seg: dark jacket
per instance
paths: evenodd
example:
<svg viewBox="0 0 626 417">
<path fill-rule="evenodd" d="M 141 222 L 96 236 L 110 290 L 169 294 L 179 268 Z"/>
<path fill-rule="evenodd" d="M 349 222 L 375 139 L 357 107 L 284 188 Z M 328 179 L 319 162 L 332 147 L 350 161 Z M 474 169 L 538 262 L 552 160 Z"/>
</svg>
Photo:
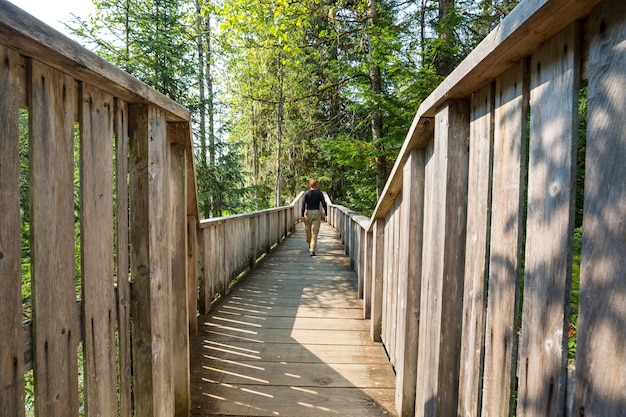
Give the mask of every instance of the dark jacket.
<svg viewBox="0 0 626 417">
<path fill-rule="evenodd" d="M 319 210 L 320 204 L 322 205 L 325 213 L 327 212 L 327 207 L 326 203 L 324 199 L 323 193 L 318 190 L 309 190 L 305 193 L 304 197 L 302 209 L 302 215 L 303 217 L 306 210 Z"/>
</svg>

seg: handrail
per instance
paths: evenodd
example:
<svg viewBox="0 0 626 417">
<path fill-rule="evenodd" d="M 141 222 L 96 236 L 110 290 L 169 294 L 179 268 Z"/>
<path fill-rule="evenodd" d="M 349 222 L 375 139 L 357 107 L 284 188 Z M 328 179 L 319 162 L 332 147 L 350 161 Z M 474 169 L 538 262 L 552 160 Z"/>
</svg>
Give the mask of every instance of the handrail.
<svg viewBox="0 0 626 417">
<path fill-rule="evenodd" d="M 232 282 L 241 274 L 250 269 L 254 269 L 260 258 L 268 253 L 293 231 L 294 225 L 298 222 L 304 192 L 301 192 L 290 205 L 248 213 L 201 220 L 198 233 L 199 262 L 202 266 L 199 276 L 201 292 L 200 297 L 200 313 L 207 313 L 216 297 L 228 294 Z"/>
<path fill-rule="evenodd" d="M 367 218 L 328 200 L 328 222 L 338 230 L 358 279 L 364 318 L 370 318 L 370 337 L 383 343 L 396 372 L 396 407 L 400 415 L 618 415 L 626 408 L 623 351 L 626 329 L 625 203 L 626 145 L 624 97 L 626 12 L 621 0 L 524 0 L 421 105 L 372 216 Z M 35 407 L 52 417 L 79 415 L 79 346 L 85 378 L 82 390 L 90 414 L 137 416 L 190 415 L 189 334 L 197 330 L 196 313 L 208 311 L 214 298 L 228 293 L 232 281 L 288 235 L 300 217 L 302 193 L 289 206 L 215 219 L 199 220 L 189 112 L 8 3 L 0 0 L 0 251 L 0 391 L 3 414 L 24 415 L 25 344 L 30 349 L 36 386 Z M 589 90 L 586 150 L 579 317 L 570 327 L 569 300 L 573 269 L 577 106 L 582 81 Z M 28 117 L 32 299 L 32 325 L 24 327 L 22 312 L 20 164 L 20 117 Z M 79 147 L 80 215 L 75 219 L 74 146 Z M 576 332 L 576 358 L 568 357 L 567 334 Z"/>
<path fill-rule="evenodd" d="M 623 179 L 626 175 L 626 134 L 622 125 L 626 117 L 624 102 L 626 10 L 619 0 L 545 0 L 521 2 L 420 106 L 370 221 L 358 223 L 348 209 L 331 218 L 343 237 L 364 288 L 364 317 L 371 317 L 371 338 L 384 344 L 396 371 L 396 409 L 400 415 L 617 415 L 626 407 L 626 381 L 613 371 L 626 369 L 625 357 L 609 353 L 622 349 L 619 340 L 626 340 L 626 280 L 626 259 Z M 583 83 L 588 90 L 583 226 L 575 230 L 578 104 Z M 582 235 L 580 283 L 573 279 L 574 236 Z M 570 295 L 577 300 L 578 317 L 570 318 Z"/>
</svg>

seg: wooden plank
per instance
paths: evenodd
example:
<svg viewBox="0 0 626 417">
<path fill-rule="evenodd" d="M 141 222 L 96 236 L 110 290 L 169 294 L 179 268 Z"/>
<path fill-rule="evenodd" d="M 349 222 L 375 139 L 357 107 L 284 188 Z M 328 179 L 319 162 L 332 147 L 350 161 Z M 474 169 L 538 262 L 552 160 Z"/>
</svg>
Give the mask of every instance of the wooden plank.
<svg viewBox="0 0 626 417">
<path fill-rule="evenodd" d="M 113 185 L 113 140 L 114 106 L 113 97 L 87 84 L 82 84 L 79 112 L 80 132 L 80 169 L 81 193 L 80 206 L 82 282 L 83 298 L 82 302 L 84 346 L 85 390 L 86 412 L 104 416 L 117 416 L 116 321 L 116 303 L 114 287 L 114 254 Z"/>
<path fill-rule="evenodd" d="M 577 343 L 574 415 L 606 415 L 623 416 L 626 409 L 626 359 L 624 347 L 626 343 L 626 252 L 626 190 L 624 186 L 626 175 L 626 132 L 623 127 L 626 113 L 623 96 L 626 59 L 624 44 L 626 37 L 626 9 L 621 1 L 611 0 L 605 2 L 593 12 L 589 25 L 591 42 L 588 71 L 589 82 L 585 185 L 580 297 Z"/>
<path fill-rule="evenodd" d="M 528 95 L 527 66 L 522 61 L 496 80 L 495 106 L 493 187 L 489 271 L 488 298 L 486 315 L 485 350 L 482 408 L 483 415 L 508 415 L 512 412 L 516 381 L 515 374 L 517 359 L 517 334 L 519 319 L 519 300 L 521 280 L 523 232 L 526 149 L 526 125 L 528 110 Z"/>
<path fill-rule="evenodd" d="M 131 105 L 129 109 L 129 129 L 131 158 L 130 181 L 131 209 L 130 222 L 131 272 L 133 280 L 133 293 L 131 309 L 133 320 L 133 357 L 135 412 L 138 417 L 158 415 L 174 415 L 171 357 L 172 352 L 171 303 L 171 269 L 169 251 L 169 224 L 167 220 L 169 211 L 168 186 L 168 178 L 166 122 L 163 113 L 148 105 Z"/>
<path fill-rule="evenodd" d="M 373 281 L 373 232 L 369 232 L 364 228 L 364 243 L 365 247 L 364 254 L 364 269 L 363 306 L 363 319 L 371 319 L 371 309 Z"/>
<path fill-rule="evenodd" d="M 371 304 L 371 323 L 370 336 L 373 342 L 381 342 L 382 306 L 383 301 L 384 247 L 384 219 L 373 219 L 374 226 L 373 230 L 372 249 L 372 281 Z"/>
<path fill-rule="evenodd" d="M 20 199 L 19 110 L 19 58 L 16 52 L 0 46 L 0 90 L 7 93 L 0 96 L 0 211 L 0 274 L 0 318 L 0 334 L 4 336 L 0 337 L 0 408 L 10 416 L 24 417 L 24 342 L 22 332 L 21 236 Z"/>
<path fill-rule="evenodd" d="M 46 416 L 78 416 L 78 376 L 77 345 L 80 338 L 80 326 L 76 318 L 75 245 L 74 234 L 74 172 L 73 159 L 75 92 L 73 79 L 36 61 L 32 61 L 29 93 L 30 115 L 31 199 L 31 238 L 33 314 L 33 347 L 35 387 L 35 407 L 39 410 L 46 410 Z"/>
<path fill-rule="evenodd" d="M 312 388 L 302 388 L 296 387 L 287 391 L 279 387 L 270 387 L 263 385 L 252 385 L 244 386 L 224 384 L 215 387 L 215 384 L 205 383 L 198 386 L 198 406 L 192 410 L 191 417 L 207 417 L 207 410 L 213 410 L 211 416 L 218 417 L 247 416 L 245 417 L 280 416 L 315 417 L 340 415 L 369 417 L 388 416 L 393 417 L 393 388 L 328 388 L 320 386 L 321 384 Z M 280 397 L 280 401 L 275 400 Z"/>
<path fill-rule="evenodd" d="M 435 118 L 435 137 L 433 147 L 427 150 L 425 212 L 424 247 L 429 249 L 423 255 L 422 287 L 421 291 L 416 400 L 416 415 L 433 416 L 449 416 L 457 413 L 460 351 L 465 244 L 469 124 L 469 103 L 462 101 L 450 101 L 440 109 Z"/>
<path fill-rule="evenodd" d="M 227 360 L 209 355 L 205 355 L 202 359 L 202 367 L 195 367 L 191 377 L 194 383 L 205 381 L 222 384 L 231 384 L 244 385 L 258 383 L 273 386 L 308 387 L 318 385 L 335 388 L 376 388 L 380 387 L 389 388 L 389 383 L 393 378 L 393 372 L 388 363 L 378 364 L 342 363 L 329 365 L 314 358 L 300 363 L 285 363 L 254 361 L 254 366 L 248 366 L 240 361 Z"/>
<path fill-rule="evenodd" d="M 489 248 L 488 241 L 490 214 L 492 151 L 493 141 L 493 101 L 494 97 L 492 84 L 487 84 L 472 95 L 470 106 L 470 146 L 469 153 L 467 227 L 466 244 L 466 253 L 471 254 L 465 258 L 465 278 L 463 312 L 463 326 L 461 347 L 458 415 L 477 415 L 480 407 L 481 380 L 484 334 L 485 284 L 487 280 Z"/>
<path fill-rule="evenodd" d="M 398 283 L 400 278 L 399 271 L 399 262 L 401 234 L 400 228 L 402 216 L 404 195 L 400 194 L 396 199 L 392 213 L 393 240 L 390 254 L 392 257 L 392 268 L 390 286 L 388 296 L 390 298 L 389 309 L 389 338 L 386 343 L 387 349 L 393 353 L 392 357 L 394 365 L 399 360 L 398 355 L 398 319 L 399 313 L 398 300 L 400 296 Z"/>
<path fill-rule="evenodd" d="M 402 194 L 403 208 L 400 221 L 398 300 L 398 336 L 397 340 L 398 360 L 395 365 L 396 379 L 396 409 L 400 416 L 415 416 L 415 408 L 417 355 L 419 324 L 422 254 L 424 179 L 424 171 L 425 163 L 423 151 L 412 150 L 406 159 L 403 175 L 403 189 Z"/>
<path fill-rule="evenodd" d="M 200 296 L 198 288 L 198 283 L 197 260 L 200 252 L 198 248 L 198 238 L 197 234 L 198 230 L 198 222 L 196 217 L 192 215 L 187 215 L 187 230 L 188 234 L 187 241 L 187 296 L 189 324 L 189 333 L 193 335 L 198 333 L 198 324 L 197 320 L 198 312 L 198 300 Z"/>
<path fill-rule="evenodd" d="M 116 259 L 118 316 L 119 376 L 119 408 L 121 417 L 130 417 L 132 410 L 131 381 L 131 357 L 130 288 L 129 241 L 129 201 L 128 192 L 129 170 L 128 156 L 129 152 L 128 129 L 128 111 L 126 103 L 119 99 L 115 99 L 114 132 L 116 143 L 116 192 L 115 196 L 116 210 Z"/>
<path fill-rule="evenodd" d="M 169 172 L 169 197 L 170 247 L 168 252 L 171 260 L 171 279 L 172 293 L 170 306 L 171 310 L 172 336 L 173 348 L 171 361 L 172 373 L 172 386 L 174 393 L 174 416 L 188 416 L 190 404 L 189 380 L 190 376 L 189 361 L 189 319 L 187 278 L 188 280 L 187 261 L 187 213 L 186 204 L 187 200 L 186 191 L 186 147 L 176 144 L 176 138 L 186 133 L 185 129 L 180 129 L 175 126 L 168 125 L 167 132 L 169 140 L 175 144 L 170 145 L 169 154 L 170 167 Z"/>
<path fill-rule="evenodd" d="M 518 374 L 519 380 L 517 414 L 521 416 L 542 415 L 563 415 L 565 406 L 567 343 L 567 306 L 571 276 L 571 258 L 572 248 L 576 153 L 577 139 L 579 63 L 579 33 L 577 25 L 573 24 L 533 53 L 530 66 L 530 132 L 528 182 L 528 198 L 522 326 L 520 340 Z"/>
<path fill-rule="evenodd" d="M 228 360 L 257 360 L 266 362 L 307 363 L 318 361 L 323 361 L 334 364 L 350 363 L 357 364 L 389 364 L 388 358 L 381 346 L 376 344 L 358 345 L 351 345 L 349 349 L 342 345 L 320 344 L 309 344 L 305 345 L 285 342 L 273 343 L 238 342 L 235 346 L 204 338 L 200 343 L 191 343 L 191 357 L 194 367 L 207 355 Z M 331 318 L 336 321 L 344 321 L 337 318 Z"/>
</svg>

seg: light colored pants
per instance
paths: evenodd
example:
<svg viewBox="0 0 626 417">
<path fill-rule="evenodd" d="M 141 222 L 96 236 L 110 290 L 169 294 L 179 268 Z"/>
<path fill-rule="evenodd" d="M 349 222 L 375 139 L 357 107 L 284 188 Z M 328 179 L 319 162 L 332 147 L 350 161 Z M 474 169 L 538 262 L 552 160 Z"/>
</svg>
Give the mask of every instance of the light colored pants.
<svg viewBox="0 0 626 417">
<path fill-rule="evenodd" d="M 317 245 L 317 240 L 321 222 L 321 210 L 307 210 L 305 213 L 306 220 L 305 224 L 306 238 L 311 252 L 315 252 Z"/>
</svg>

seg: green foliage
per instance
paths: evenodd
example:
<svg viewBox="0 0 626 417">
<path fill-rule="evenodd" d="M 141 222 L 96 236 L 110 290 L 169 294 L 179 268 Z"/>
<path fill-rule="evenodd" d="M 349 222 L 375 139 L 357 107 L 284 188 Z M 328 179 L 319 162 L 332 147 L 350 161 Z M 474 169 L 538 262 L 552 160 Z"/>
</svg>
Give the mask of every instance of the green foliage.
<svg viewBox="0 0 626 417">
<path fill-rule="evenodd" d="M 316 177 L 334 199 L 366 213 L 375 207 L 376 182 L 389 173 L 418 106 L 438 85 L 449 70 L 460 61 L 518 1 L 508 0 L 472 2 L 468 0 L 404 3 L 395 0 L 355 1 L 312 0 L 263 2 L 244 0 L 199 1 L 153 0 L 96 0 L 96 13 L 85 21 L 76 20 L 74 30 L 100 54 L 170 97 L 191 107 L 195 121 L 203 121 L 208 111 L 217 122 L 215 135 L 200 128 L 200 143 L 206 143 L 206 135 L 216 142 L 208 162 L 204 153 L 198 157 L 197 172 L 201 203 L 205 214 L 269 207 L 288 202 L 306 187 L 308 178 Z M 202 70 L 215 88 L 215 94 L 201 99 L 198 93 Z M 198 49 L 203 43 L 206 69 L 200 68 Z M 365 143 L 367 150 L 358 161 L 351 154 Z M 236 196 L 239 203 L 227 202 L 220 195 Z M 205 30 L 195 30 L 197 22 L 203 22 Z M 229 150 L 215 160 L 219 148 Z M 206 36 L 206 42 L 199 42 L 198 36 Z M 373 79 L 380 77 L 380 89 Z"/>
</svg>

